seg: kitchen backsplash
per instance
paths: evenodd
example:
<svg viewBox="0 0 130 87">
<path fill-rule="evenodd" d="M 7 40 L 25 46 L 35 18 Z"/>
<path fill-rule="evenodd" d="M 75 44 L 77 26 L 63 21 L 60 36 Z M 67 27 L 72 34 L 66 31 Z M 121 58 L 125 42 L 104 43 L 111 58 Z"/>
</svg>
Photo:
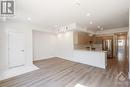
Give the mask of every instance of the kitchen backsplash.
<svg viewBox="0 0 130 87">
<path fill-rule="evenodd" d="M 76 49 L 86 49 L 90 47 L 95 49 L 96 50 L 102 50 L 102 44 L 98 44 L 86 45 L 79 45 L 75 44 L 74 47 Z"/>
</svg>

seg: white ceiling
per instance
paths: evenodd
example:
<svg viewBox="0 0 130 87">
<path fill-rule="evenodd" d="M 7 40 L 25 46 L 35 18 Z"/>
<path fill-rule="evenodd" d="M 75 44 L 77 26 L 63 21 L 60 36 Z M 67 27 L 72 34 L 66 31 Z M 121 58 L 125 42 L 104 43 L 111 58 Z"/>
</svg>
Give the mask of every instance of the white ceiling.
<svg viewBox="0 0 130 87">
<path fill-rule="evenodd" d="M 109 29 L 123 27 L 128 27 L 129 21 L 129 11 L 128 7 L 129 3 L 129 0 L 15 0 L 16 2 L 16 19 L 18 20 L 27 21 L 27 20 L 29 16 L 29 22 L 33 24 L 35 24 L 41 26 L 46 29 L 54 29 L 57 27 L 56 25 L 60 26 L 73 23 L 78 23 L 80 26 L 85 27 L 89 29 L 97 30 L 97 26 L 99 25 L 103 27 L 105 28 L 103 29 Z M 91 16 L 86 16 L 88 12 L 89 14 L 90 12 Z M 92 23 L 94 24 L 90 24 L 90 21 L 94 22 Z M 31 21 L 30 19 L 31 17 Z M 76 3 L 78 4 L 75 4 Z"/>
</svg>

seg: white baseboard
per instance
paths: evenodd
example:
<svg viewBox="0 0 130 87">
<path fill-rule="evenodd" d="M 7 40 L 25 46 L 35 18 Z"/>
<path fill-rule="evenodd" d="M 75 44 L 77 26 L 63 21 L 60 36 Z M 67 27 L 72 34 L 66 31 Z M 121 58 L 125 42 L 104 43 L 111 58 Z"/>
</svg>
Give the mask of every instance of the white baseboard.
<svg viewBox="0 0 130 87">
<path fill-rule="evenodd" d="M 9 69 L 5 70 L 1 72 L 0 73 L 0 80 L 4 80 L 9 78 L 23 74 L 33 71 L 39 69 L 39 68 L 34 65 L 31 65 L 27 66 L 22 66 Z"/>
<path fill-rule="evenodd" d="M 47 59 L 56 58 L 53 56 L 54 57 L 50 56 L 52 57 L 44 57 L 40 58 L 36 58 L 32 61 L 38 61 Z"/>
</svg>

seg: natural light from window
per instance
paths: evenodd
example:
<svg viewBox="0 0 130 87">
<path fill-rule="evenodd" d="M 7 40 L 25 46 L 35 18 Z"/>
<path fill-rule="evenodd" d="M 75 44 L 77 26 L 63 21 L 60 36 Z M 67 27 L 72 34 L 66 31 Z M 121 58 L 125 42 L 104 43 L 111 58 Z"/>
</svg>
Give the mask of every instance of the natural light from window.
<svg viewBox="0 0 130 87">
<path fill-rule="evenodd" d="M 73 87 L 87 87 L 89 86 L 85 86 L 80 84 L 77 84 Z"/>
</svg>

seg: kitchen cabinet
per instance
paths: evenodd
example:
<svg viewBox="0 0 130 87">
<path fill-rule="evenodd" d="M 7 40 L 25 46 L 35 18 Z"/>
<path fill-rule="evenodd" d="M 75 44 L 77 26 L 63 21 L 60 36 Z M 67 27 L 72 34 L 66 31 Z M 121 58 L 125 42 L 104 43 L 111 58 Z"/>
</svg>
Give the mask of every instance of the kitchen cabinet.
<svg viewBox="0 0 130 87">
<path fill-rule="evenodd" d="M 102 44 L 103 37 L 91 36 L 87 33 L 83 32 L 74 32 L 74 44 L 81 45 L 95 44 Z"/>
<path fill-rule="evenodd" d="M 92 41 L 92 37 L 91 36 L 90 37 L 88 33 L 80 32 L 74 32 L 74 44 L 81 45 L 85 45 L 90 44 L 90 41 Z"/>
</svg>

